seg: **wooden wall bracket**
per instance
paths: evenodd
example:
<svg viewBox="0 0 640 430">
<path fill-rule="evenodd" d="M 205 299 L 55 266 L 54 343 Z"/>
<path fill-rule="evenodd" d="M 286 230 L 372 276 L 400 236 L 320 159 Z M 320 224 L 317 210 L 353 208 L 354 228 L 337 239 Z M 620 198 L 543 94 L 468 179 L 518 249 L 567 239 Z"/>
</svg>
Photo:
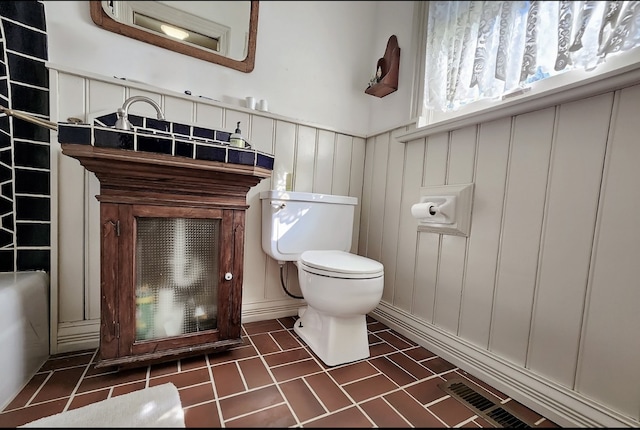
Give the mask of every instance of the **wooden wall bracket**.
<svg viewBox="0 0 640 430">
<path fill-rule="evenodd" d="M 384 56 L 377 61 L 376 72 L 380 66 L 382 72 L 376 83 L 368 87 L 365 91 L 365 93 L 381 98 L 397 90 L 398 86 L 399 67 L 400 55 L 400 50 L 396 36 L 392 35 L 388 40 Z"/>
</svg>

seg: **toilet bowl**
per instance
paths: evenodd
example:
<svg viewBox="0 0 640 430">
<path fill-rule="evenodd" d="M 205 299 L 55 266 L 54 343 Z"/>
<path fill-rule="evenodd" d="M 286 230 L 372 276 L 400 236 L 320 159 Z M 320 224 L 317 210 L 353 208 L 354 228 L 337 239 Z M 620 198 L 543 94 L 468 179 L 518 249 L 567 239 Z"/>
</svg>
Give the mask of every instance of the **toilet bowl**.
<svg viewBox="0 0 640 430">
<path fill-rule="evenodd" d="M 297 263 L 300 288 L 308 306 L 302 315 L 295 323 L 294 331 L 328 367 L 368 358 L 370 355 L 366 322 L 366 314 L 374 309 L 381 300 L 384 284 L 383 265 L 375 260 L 338 250 L 309 250 L 302 253 Z"/>
<path fill-rule="evenodd" d="M 375 309 L 382 297 L 384 282 L 384 267 L 380 262 L 349 252 L 353 242 L 354 208 L 358 203 L 355 197 L 277 190 L 261 191 L 262 211 L 262 247 L 265 253 L 277 261 L 282 266 L 290 261 L 297 267 L 300 288 L 307 307 L 294 325 L 294 331 L 307 346 L 329 367 L 370 357 L 369 351 L 366 314 Z"/>
</svg>

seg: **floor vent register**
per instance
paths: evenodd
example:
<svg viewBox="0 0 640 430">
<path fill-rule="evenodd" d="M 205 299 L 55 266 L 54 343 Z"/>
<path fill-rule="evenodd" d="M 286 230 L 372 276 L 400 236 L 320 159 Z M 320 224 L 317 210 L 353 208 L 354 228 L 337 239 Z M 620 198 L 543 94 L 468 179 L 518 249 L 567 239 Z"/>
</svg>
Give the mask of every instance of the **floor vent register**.
<svg viewBox="0 0 640 430">
<path fill-rule="evenodd" d="M 472 410 L 480 417 L 486 420 L 497 427 L 504 428 L 530 428 L 534 426 L 514 414 L 507 406 L 493 401 L 486 396 L 482 394 L 475 388 L 465 381 L 461 379 L 453 379 L 441 385 L 443 390 Z"/>
</svg>

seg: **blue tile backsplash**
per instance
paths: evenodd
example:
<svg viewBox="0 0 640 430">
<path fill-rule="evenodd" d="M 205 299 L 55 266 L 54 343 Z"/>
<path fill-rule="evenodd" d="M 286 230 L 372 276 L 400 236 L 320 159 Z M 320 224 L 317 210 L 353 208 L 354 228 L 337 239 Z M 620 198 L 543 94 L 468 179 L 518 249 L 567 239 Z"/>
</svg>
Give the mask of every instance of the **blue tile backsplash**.
<svg viewBox="0 0 640 430">
<path fill-rule="evenodd" d="M 3 116 L 0 122 L 0 272 L 36 270 L 50 271 L 51 243 L 50 130 L 19 119 Z M 0 105 L 48 119 L 49 115 L 49 76 L 46 66 L 48 46 L 44 5 L 39 1 L 17 1 L 13 2 L 0 2 L 1 49 L 0 72 Z"/>
<path fill-rule="evenodd" d="M 229 142 L 231 133 L 225 131 L 144 117 L 129 114 L 128 118 L 134 126 L 134 130 L 128 131 L 115 129 L 114 126 L 117 118 L 115 112 L 95 118 L 94 124 L 86 124 L 58 123 L 58 139 L 59 143 L 92 145 L 97 147 L 114 148 L 163 154 L 200 160 L 239 164 L 264 168 L 273 171 L 274 155 L 255 150 L 250 147 L 240 148 L 230 146 Z"/>
</svg>

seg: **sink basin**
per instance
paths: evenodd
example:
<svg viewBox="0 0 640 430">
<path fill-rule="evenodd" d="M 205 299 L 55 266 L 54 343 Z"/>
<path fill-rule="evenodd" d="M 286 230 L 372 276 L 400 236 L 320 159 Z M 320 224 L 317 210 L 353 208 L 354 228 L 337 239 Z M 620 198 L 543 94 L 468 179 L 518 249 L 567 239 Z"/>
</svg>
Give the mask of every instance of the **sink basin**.
<svg viewBox="0 0 640 430">
<path fill-rule="evenodd" d="M 116 112 L 96 117 L 93 124 L 58 123 L 58 141 L 62 144 L 73 144 L 88 145 L 98 148 L 111 148 L 150 154 L 161 154 L 168 156 L 197 160 L 244 165 L 273 170 L 274 156 L 270 154 L 247 147 L 243 148 L 229 146 L 230 132 L 145 117 L 129 114 L 129 119 L 134 127 L 130 132 L 114 128 Z"/>
</svg>

